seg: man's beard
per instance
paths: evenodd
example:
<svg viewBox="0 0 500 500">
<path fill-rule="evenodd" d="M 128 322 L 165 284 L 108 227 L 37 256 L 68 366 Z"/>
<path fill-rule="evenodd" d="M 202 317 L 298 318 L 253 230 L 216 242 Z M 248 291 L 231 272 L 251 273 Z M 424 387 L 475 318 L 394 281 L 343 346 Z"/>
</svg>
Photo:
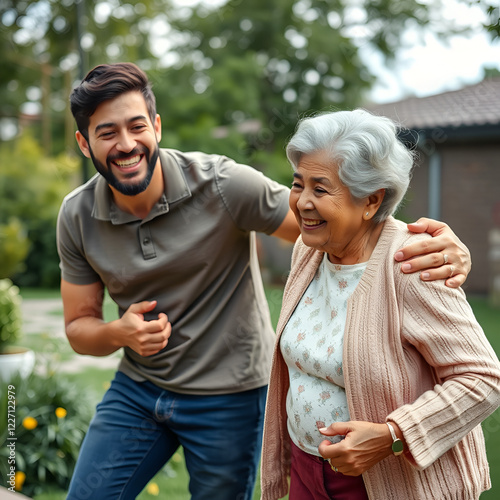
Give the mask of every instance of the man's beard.
<svg viewBox="0 0 500 500">
<path fill-rule="evenodd" d="M 100 161 L 96 159 L 89 144 L 89 148 L 90 156 L 97 171 L 106 179 L 107 183 L 121 193 L 128 196 L 134 196 L 145 191 L 150 184 L 159 155 L 159 146 L 156 142 L 156 146 L 151 155 L 149 149 L 145 147 L 140 148 L 136 148 L 127 154 L 114 156 L 112 160 L 127 158 L 132 156 L 144 154 L 148 163 L 147 173 L 144 179 L 140 182 L 135 184 L 131 184 L 120 182 L 112 172 L 111 164 L 111 160 L 107 158 L 107 166 L 105 166 Z"/>
</svg>

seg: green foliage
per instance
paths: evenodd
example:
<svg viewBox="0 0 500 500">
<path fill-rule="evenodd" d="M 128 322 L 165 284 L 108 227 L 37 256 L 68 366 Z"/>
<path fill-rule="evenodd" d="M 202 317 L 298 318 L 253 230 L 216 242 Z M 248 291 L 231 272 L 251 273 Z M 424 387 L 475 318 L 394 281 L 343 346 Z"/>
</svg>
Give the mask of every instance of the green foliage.
<svg viewBox="0 0 500 500">
<path fill-rule="evenodd" d="M 226 154 L 241 162 L 252 164 L 274 179 L 289 182 L 282 160 L 277 162 L 275 158 L 282 156 L 285 143 L 293 132 L 299 119 L 314 112 L 330 109 L 348 109 L 359 105 L 374 80 L 360 56 L 360 47 L 367 44 L 387 58 L 391 57 L 397 48 L 408 19 L 416 26 L 425 26 L 429 19 L 429 10 L 416 0 L 386 0 L 379 2 L 359 1 L 355 10 L 350 2 L 306 0 L 255 0 L 251 2 L 230 0 L 219 8 L 213 9 L 201 3 L 190 12 L 187 8 L 169 18 L 171 29 L 168 34 L 174 61 L 168 68 L 159 67 L 150 71 L 164 130 L 164 144 L 186 150 L 201 149 L 212 135 L 210 151 Z M 234 133 L 213 142 L 214 127 L 229 129 Z M 212 131 L 198 126 L 207 116 L 213 124 Z M 257 121 L 261 125 L 256 128 L 246 126 Z M 184 126 L 189 128 L 189 135 L 185 134 Z"/>
<path fill-rule="evenodd" d="M 441 7 L 415 0 L 389 0 L 350 2 L 328 0 L 229 0 L 216 9 L 202 2 L 193 8 L 171 0 L 85 1 L 27 0 L 20 2 L 5 0 L 0 5 L 1 28 L 0 35 L 0 92 L 4 98 L 0 104 L 0 118 L 17 118 L 22 104 L 28 101 L 38 106 L 40 113 L 35 121 L 36 135 L 46 152 L 74 149 L 73 122 L 67 108 L 67 99 L 74 81 L 80 79 L 87 70 L 99 63 L 129 60 L 138 63 L 152 77 L 158 98 L 158 109 L 163 118 L 164 144 L 169 147 L 227 154 L 242 162 L 250 162 L 254 151 L 280 152 L 299 118 L 314 111 L 335 108 L 351 108 L 358 105 L 374 80 L 360 56 L 360 48 L 368 46 L 389 60 L 400 46 L 402 33 L 409 27 L 428 27 L 442 35 L 453 31 L 453 20 L 432 16 L 433 8 L 439 17 Z M 492 20 L 496 11 L 489 0 L 482 7 Z M 260 121 L 261 131 L 247 130 L 247 121 Z M 264 168 L 271 177 L 275 176 L 273 163 Z M 216 135 L 221 126 L 226 129 L 223 137 Z M 79 36 L 83 41 L 81 51 L 78 46 Z M 461 0 L 470 4 L 479 0 Z"/>
<path fill-rule="evenodd" d="M 500 7 L 498 2 L 491 2 L 493 1 L 486 2 L 485 0 L 481 0 L 483 2 L 483 8 L 485 8 L 488 19 L 488 22 L 484 26 L 490 35 L 493 40 L 498 40 L 500 37 Z M 475 0 L 478 4 L 480 0 Z"/>
<path fill-rule="evenodd" d="M 18 218 L 13 217 L 5 224 L 0 224 L 0 278 L 6 278 L 10 277 L 17 272 L 22 270 L 22 264 L 28 253 L 30 244 L 24 227 Z"/>
<path fill-rule="evenodd" d="M 61 151 L 70 145 L 67 139 L 64 145 L 62 130 L 66 129 L 66 136 L 72 135 L 72 121 L 68 127 L 64 111 L 73 81 L 83 76 L 81 73 L 102 62 L 133 61 L 153 60 L 149 42 L 154 20 L 170 10 L 170 0 L 131 0 L 124 2 L 117 0 L 104 1 L 98 0 L 23 0 L 1 0 L 0 5 L 0 94 L 2 98 L 0 105 L 0 117 L 17 118 L 22 104 L 28 101 L 36 104 L 40 110 L 40 119 L 35 122 L 37 133 L 47 154 Z M 79 62 L 78 37 L 83 37 L 83 61 Z M 41 89 L 40 95 L 33 94 L 33 89 Z"/>
<path fill-rule="evenodd" d="M 36 286 L 57 287 L 59 282 L 58 258 L 55 243 L 56 219 L 62 199 L 71 189 L 75 183 L 73 180 L 78 167 L 78 159 L 63 155 L 53 158 L 45 156 L 35 139 L 26 132 L 14 142 L 0 144 L 0 229 L 6 226 L 18 236 L 17 241 L 10 236 L 4 241 L 0 232 L 0 276 L 4 276 L 3 266 L 7 264 L 9 256 L 14 253 L 23 258 L 24 270 L 11 278 L 21 286 Z M 26 258 L 28 243 L 30 248 Z M 23 234 L 27 236 L 27 240 L 23 238 Z"/>
<path fill-rule="evenodd" d="M 82 392 L 62 377 L 51 374 L 45 375 L 35 374 L 26 379 L 17 378 L 11 381 L 15 398 L 15 470 L 25 474 L 25 481 L 21 492 L 31 496 L 55 487 L 66 490 L 69 484 L 83 438 L 88 427 L 91 412 L 90 407 Z M 10 450 L 4 446 L 0 450 L 0 468 L 3 486 L 7 486 L 7 460 Z M 0 441 L 5 444 L 7 436 L 7 421 L 5 417 L 0 423 Z M 8 397 L 7 391 L 2 391 L 0 409 L 6 410 Z M 1 415 L 7 415 L 4 410 Z"/>
<path fill-rule="evenodd" d="M 20 338 L 22 329 L 21 297 L 19 294 L 19 289 L 8 279 L 0 279 L 0 353 L 4 352 L 7 346 L 14 344 Z"/>
</svg>

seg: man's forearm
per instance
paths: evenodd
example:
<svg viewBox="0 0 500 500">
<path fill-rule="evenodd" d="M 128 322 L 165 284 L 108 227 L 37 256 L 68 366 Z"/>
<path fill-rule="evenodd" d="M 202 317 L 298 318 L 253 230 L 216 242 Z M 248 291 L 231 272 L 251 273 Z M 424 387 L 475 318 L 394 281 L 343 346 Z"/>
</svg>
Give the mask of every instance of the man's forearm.
<svg viewBox="0 0 500 500">
<path fill-rule="evenodd" d="M 66 326 L 66 334 L 71 346 L 75 352 L 85 355 L 102 356 L 106 356 L 115 352 L 122 347 L 118 341 L 116 333 L 116 326 L 117 321 L 105 322 L 98 318 L 88 316 L 76 319 Z"/>
</svg>

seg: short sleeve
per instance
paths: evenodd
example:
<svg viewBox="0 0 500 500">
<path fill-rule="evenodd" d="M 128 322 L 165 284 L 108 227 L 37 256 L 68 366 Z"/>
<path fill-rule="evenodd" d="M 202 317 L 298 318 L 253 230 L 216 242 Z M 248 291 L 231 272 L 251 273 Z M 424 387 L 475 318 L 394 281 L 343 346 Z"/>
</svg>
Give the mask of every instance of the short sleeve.
<svg viewBox="0 0 500 500">
<path fill-rule="evenodd" d="M 94 283 L 100 281 L 100 277 L 85 259 L 81 235 L 78 234 L 76 230 L 77 226 L 76 221 L 70 222 L 71 218 L 68 213 L 68 208 L 65 200 L 62 205 L 57 220 L 57 248 L 60 260 L 61 275 L 62 279 L 72 284 L 83 285 Z"/>
<path fill-rule="evenodd" d="M 237 226 L 241 229 L 248 231 L 256 231 L 270 234 L 277 230 L 288 212 L 289 189 L 282 185 L 270 179 L 260 172 L 249 166 L 239 164 L 222 156 L 215 168 L 217 188 L 227 210 Z"/>
</svg>

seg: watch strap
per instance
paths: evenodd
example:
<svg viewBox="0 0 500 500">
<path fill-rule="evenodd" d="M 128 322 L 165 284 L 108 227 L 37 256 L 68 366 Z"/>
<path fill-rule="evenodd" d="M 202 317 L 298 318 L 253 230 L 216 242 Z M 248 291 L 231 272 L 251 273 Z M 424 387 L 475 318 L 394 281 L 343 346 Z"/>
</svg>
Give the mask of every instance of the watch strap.
<svg viewBox="0 0 500 500">
<path fill-rule="evenodd" d="M 389 429 L 393 442 L 391 447 L 394 455 L 398 456 L 403 452 L 404 448 L 403 442 L 398 438 L 392 425 L 390 422 L 386 422 L 387 425 Z"/>
</svg>

